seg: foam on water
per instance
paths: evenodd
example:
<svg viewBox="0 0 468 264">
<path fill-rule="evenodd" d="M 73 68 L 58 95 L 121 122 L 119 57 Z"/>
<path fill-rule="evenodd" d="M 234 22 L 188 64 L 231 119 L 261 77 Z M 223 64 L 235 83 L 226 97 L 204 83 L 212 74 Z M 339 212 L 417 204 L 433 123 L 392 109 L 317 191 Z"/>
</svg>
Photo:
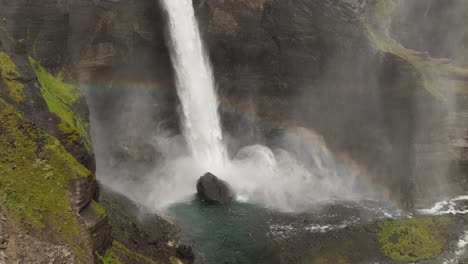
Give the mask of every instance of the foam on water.
<svg viewBox="0 0 468 264">
<path fill-rule="evenodd" d="M 444 260 L 443 264 L 460 264 L 461 259 L 466 256 L 466 254 L 468 243 L 468 231 L 466 231 L 460 238 L 457 244 L 457 250 L 456 250 L 453 258 L 449 260 Z"/>
<path fill-rule="evenodd" d="M 468 195 L 464 195 L 466 196 L 461 196 L 451 199 L 442 201 L 435 204 L 432 208 L 424 209 L 419 210 L 420 213 L 430 215 L 444 215 L 451 214 L 455 215 L 460 214 L 468 214 Z"/>
</svg>

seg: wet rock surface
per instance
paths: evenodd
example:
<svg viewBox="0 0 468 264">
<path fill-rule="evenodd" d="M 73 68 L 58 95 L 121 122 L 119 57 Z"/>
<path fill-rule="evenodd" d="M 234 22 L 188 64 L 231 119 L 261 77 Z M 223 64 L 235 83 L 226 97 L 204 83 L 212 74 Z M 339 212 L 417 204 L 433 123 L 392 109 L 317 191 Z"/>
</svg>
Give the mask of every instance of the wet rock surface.
<svg viewBox="0 0 468 264">
<path fill-rule="evenodd" d="M 101 202 L 108 211 L 109 218 L 109 222 L 112 228 L 112 236 L 115 242 L 119 243 L 134 252 L 159 263 L 172 263 L 170 259 L 176 259 L 180 261 L 184 264 L 190 264 L 194 262 L 194 257 L 191 247 L 182 244 L 178 242 L 178 234 L 180 231 L 178 227 L 164 217 L 145 210 L 129 199 L 103 186 L 101 194 Z M 129 259 L 121 258 L 122 263 L 135 264 L 144 264 L 147 262 L 138 262 L 138 259 Z"/>
<path fill-rule="evenodd" d="M 199 197 L 211 203 L 223 204 L 227 204 L 231 202 L 234 196 L 234 194 L 228 183 L 218 178 L 214 175 L 210 173 L 207 173 L 199 179 L 196 186 Z"/>
</svg>

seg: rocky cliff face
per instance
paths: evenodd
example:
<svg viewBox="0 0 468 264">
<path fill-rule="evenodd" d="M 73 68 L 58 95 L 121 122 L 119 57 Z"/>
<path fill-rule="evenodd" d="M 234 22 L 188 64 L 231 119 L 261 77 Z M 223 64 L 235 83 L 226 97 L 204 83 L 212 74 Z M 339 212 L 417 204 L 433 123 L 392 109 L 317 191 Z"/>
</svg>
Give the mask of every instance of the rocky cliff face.
<svg viewBox="0 0 468 264">
<path fill-rule="evenodd" d="M 369 169 L 375 183 L 385 185 L 392 197 L 410 206 L 416 201 L 428 200 L 427 192 L 434 198 L 455 190 L 445 175 L 457 178 L 457 182 L 466 182 L 458 160 L 449 154 L 454 151 L 450 140 L 461 139 L 467 128 L 465 116 L 467 69 L 457 61 L 435 59 L 450 50 L 456 45 L 463 46 L 464 39 L 443 34 L 454 31 L 437 27 L 437 19 L 453 13 L 452 24 L 463 17 L 459 2 L 452 0 L 440 7 L 433 1 L 434 6 L 427 11 L 430 18 L 421 21 L 418 9 L 428 1 L 408 4 L 401 1 L 235 1 L 201 1 L 194 1 L 214 66 L 221 96 L 225 125 L 237 137 L 246 137 L 245 128 L 251 116 L 260 121 L 250 127 L 253 135 L 263 134 L 268 139 L 279 130 L 287 133 L 290 126 L 302 126 L 318 131 L 337 152 L 345 152 Z M 410 35 L 421 27 L 426 28 L 417 37 Z M 424 42 L 428 35 L 438 36 L 430 41 Z M 258 137 L 252 139 L 247 137 L 246 141 L 259 141 Z M 401 39 L 403 46 L 393 36 Z"/>
<path fill-rule="evenodd" d="M 374 184 L 383 185 L 391 197 L 410 207 L 416 200 L 429 202 L 426 192 L 435 198 L 453 190 L 452 180 L 440 175 L 450 175 L 458 182 L 466 182 L 464 173 L 457 157 L 464 148 L 452 147 L 451 140 L 461 140 L 466 129 L 464 114 L 466 79 L 466 69 L 458 62 L 438 59 L 440 54 L 423 53 L 430 44 L 434 51 L 446 38 L 439 37 L 435 45 L 410 39 L 411 32 L 417 31 L 418 25 L 426 24 L 416 16 L 418 5 L 394 1 L 324 1 L 261 1 L 195 0 L 194 5 L 212 62 L 221 100 L 221 109 L 225 131 L 245 144 L 261 142 L 274 145 L 277 137 L 284 133 L 291 133 L 291 127 L 302 126 L 319 132 L 336 152 L 352 158 L 368 170 Z M 158 4 L 151 1 L 142 1 L 137 5 L 123 1 L 117 4 L 108 4 L 109 11 L 97 16 L 98 26 L 77 65 L 80 79 L 89 85 L 89 97 L 96 120 L 95 135 L 98 140 L 98 157 L 105 157 L 100 163 L 111 179 L 117 177 L 137 177 L 152 167 L 159 157 L 156 149 L 147 143 L 147 138 L 162 128 L 178 133 L 176 110 L 178 103 L 175 92 L 164 32 L 164 13 Z M 453 1 L 452 6 L 434 7 L 429 11 L 435 17 L 456 8 Z M 427 24 L 425 28 L 434 30 L 419 38 L 438 32 L 442 36 L 441 29 Z M 404 31 L 399 25 L 409 25 Z M 455 107 L 448 99 L 458 102 Z M 456 193 L 463 190 L 455 185 Z M 124 171 L 131 166 L 133 171 Z M 416 20 L 409 24 L 409 18 Z"/>
<path fill-rule="evenodd" d="M 464 52 L 459 43 L 466 43 L 465 35 L 457 33 L 449 34 L 437 25 L 437 19 L 445 19 L 446 14 L 460 14 L 464 10 L 456 7 L 464 0 L 438 1 L 415 1 L 405 6 L 402 1 L 355 0 L 193 0 L 213 65 L 221 99 L 221 109 L 225 130 L 245 144 L 262 142 L 274 145 L 279 134 L 289 133 L 291 127 L 302 126 L 319 132 L 336 152 L 352 157 L 370 171 L 374 183 L 385 186 L 390 196 L 409 206 L 415 202 L 444 194 L 466 190 L 467 144 L 463 137 L 467 130 L 466 97 L 468 74 L 460 55 Z M 151 263 L 132 243 L 130 239 L 111 244 L 105 210 L 97 203 L 98 189 L 95 177 L 94 145 L 103 180 L 113 181 L 120 177 L 139 177 L 159 160 L 158 151 L 146 140 L 162 127 L 174 133 L 178 131 L 176 111 L 178 105 L 165 35 L 164 14 L 156 0 L 132 0 L 54 1 L 0 0 L 0 163 L 0 217 L 5 220 L 0 221 L 0 259 L 10 263 L 21 260 L 40 263 L 53 258 L 58 263 L 90 263 L 94 260 Z M 91 141 L 88 112 L 83 92 L 93 113 L 93 145 Z M 168 261 L 176 249 L 171 250 L 161 261 Z M 452 180 L 440 177 L 448 172 Z M 450 22 L 456 26 L 460 22 L 453 18 Z M 124 233 L 113 231 L 114 237 Z"/>
<path fill-rule="evenodd" d="M 0 142 L 2 146 L 0 157 L 0 263 L 92 263 L 96 262 L 115 263 L 154 263 L 151 259 L 140 254 L 137 250 L 151 250 L 155 245 L 145 244 L 132 251 L 112 238 L 106 209 L 97 202 L 99 194 L 95 173 L 95 157 L 90 133 L 89 112 L 82 88 L 94 76 L 106 76 L 106 65 L 111 64 L 126 69 L 134 69 L 130 63 L 127 67 L 128 50 L 139 47 L 137 43 L 150 44 L 152 50 L 158 53 L 158 42 L 154 33 L 163 31 L 150 30 L 139 24 L 141 13 L 148 15 L 151 22 L 157 14 L 145 11 L 146 4 L 97 1 L 1 1 L 0 22 Z M 159 260 L 169 263 L 169 256 L 176 256 L 176 249 L 168 248 Z M 131 61 L 139 60 L 133 52 Z M 141 75 L 129 73 L 133 77 L 139 79 Z M 140 58 L 147 58 L 147 54 L 140 53 Z"/>
<path fill-rule="evenodd" d="M 2 145 L 0 202 L 1 212 L 5 220 L 2 224 L 2 236 L 7 237 L 4 249 L 0 253 L 5 263 L 14 263 L 24 261 L 39 263 L 54 261 L 58 263 L 92 263 L 95 258 L 94 252 L 101 252 L 110 244 L 106 213 L 104 208 L 95 201 L 98 197 L 98 185 L 94 176 L 95 168 L 94 154 L 89 131 L 88 110 L 82 93 L 71 77 L 69 67 L 70 50 L 65 38 L 69 23 L 67 15 L 54 3 L 40 3 L 30 4 L 22 1 L 10 2 L 2 2 L 0 33 L 0 69 L 2 82 L 0 91 L 1 133 L 0 140 Z"/>
</svg>

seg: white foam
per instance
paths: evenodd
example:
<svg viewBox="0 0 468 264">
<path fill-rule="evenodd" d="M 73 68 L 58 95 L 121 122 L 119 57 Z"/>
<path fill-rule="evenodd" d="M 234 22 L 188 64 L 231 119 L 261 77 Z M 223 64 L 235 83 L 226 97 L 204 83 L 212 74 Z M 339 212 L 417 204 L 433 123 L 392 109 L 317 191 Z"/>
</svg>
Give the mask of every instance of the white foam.
<svg viewBox="0 0 468 264">
<path fill-rule="evenodd" d="M 460 237 L 460 239 L 457 244 L 457 250 L 456 250 L 454 255 L 453 258 L 444 260 L 443 264 L 461 264 L 461 262 L 462 258 L 466 257 L 466 252 L 468 244 L 468 231 L 464 231 L 466 232 Z"/>
<path fill-rule="evenodd" d="M 418 210 L 420 213 L 430 215 L 444 215 L 451 214 L 455 215 L 460 214 L 468 214 L 468 207 L 463 207 L 460 209 L 458 208 L 459 206 L 458 202 L 467 201 L 468 201 L 468 195 L 463 195 L 465 196 L 460 196 L 449 200 L 445 200 L 437 203 L 431 208 Z"/>
</svg>

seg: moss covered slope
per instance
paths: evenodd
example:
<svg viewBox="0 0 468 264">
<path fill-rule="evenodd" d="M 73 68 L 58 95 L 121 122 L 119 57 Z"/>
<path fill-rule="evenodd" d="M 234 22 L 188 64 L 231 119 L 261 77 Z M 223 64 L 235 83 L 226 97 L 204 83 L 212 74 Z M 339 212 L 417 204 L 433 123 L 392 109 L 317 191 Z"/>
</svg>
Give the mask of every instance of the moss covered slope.
<svg viewBox="0 0 468 264">
<path fill-rule="evenodd" d="M 0 98 L 0 148 L 0 198 L 2 207 L 17 224 L 38 235 L 46 233 L 59 234 L 59 238 L 71 247 L 82 262 L 86 262 L 86 255 L 81 245 L 83 241 L 77 218 L 72 209 L 68 187 L 70 180 L 82 177 L 92 177 L 91 172 L 81 165 L 64 148 L 57 139 L 45 133 L 32 123 L 27 120 L 11 106 Z"/>
<path fill-rule="evenodd" d="M 64 82 L 63 74 L 59 73 L 56 77 L 50 73 L 37 61 L 30 56 L 29 60 L 36 74 L 41 87 L 41 93 L 47 104 L 50 111 L 59 117 L 61 121 L 59 128 L 62 132 L 68 135 L 70 140 L 75 141 L 82 139 L 86 147 L 89 149 L 91 148 L 91 142 L 90 137 L 87 131 L 89 124 L 81 119 L 81 117 L 75 115 L 73 108 L 75 104 L 79 101 L 82 96 L 82 94 L 79 88 Z"/>
<path fill-rule="evenodd" d="M 122 264 L 126 263 L 145 264 L 158 264 L 150 259 L 144 256 L 134 252 L 128 249 L 120 243 L 116 241 L 114 241 L 111 248 L 109 248 L 104 256 L 99 256 L 99 260 L 100 260 L 105 264 Z"/>
<path fill-rule="evenodd" d="M 16 79 L 22 76 L 16 71 L 16 66 L 8 55 L 4 52 L 0 52 L 0 76 L 1 80 L 6 87 L 9 96 L 13 101 L 18 103 L 24 101 L 24 85 Z"/>
</svg>

